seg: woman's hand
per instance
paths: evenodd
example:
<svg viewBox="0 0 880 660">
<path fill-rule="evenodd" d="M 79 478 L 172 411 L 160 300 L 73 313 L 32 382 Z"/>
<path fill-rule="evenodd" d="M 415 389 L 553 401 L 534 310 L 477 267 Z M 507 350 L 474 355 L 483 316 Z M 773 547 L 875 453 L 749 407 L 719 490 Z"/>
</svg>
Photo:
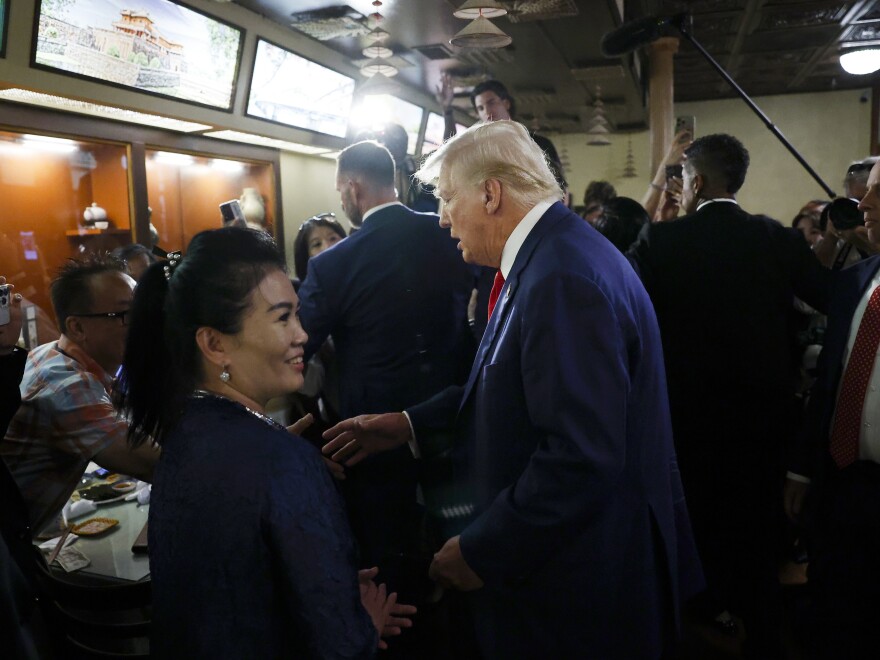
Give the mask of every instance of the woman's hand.
<svg viewBox="0 0 880 660">
<path fill-rule="evenodd" d="M 396 603 L 397 593 L 386 595 L 386 588 L 384 584 L 376 585 L 373 579 L 378 573 L 378 567 L 358 571 L 359 585 L 362 604 L 370 616 L 380 636 L 378 648 L 387 649 L 387 644 L 382 638 L 400 635 L 403 628 L 412 627 L 412 622 L 409 617 L 418 611 L 414 606 Z"/>
</svg>

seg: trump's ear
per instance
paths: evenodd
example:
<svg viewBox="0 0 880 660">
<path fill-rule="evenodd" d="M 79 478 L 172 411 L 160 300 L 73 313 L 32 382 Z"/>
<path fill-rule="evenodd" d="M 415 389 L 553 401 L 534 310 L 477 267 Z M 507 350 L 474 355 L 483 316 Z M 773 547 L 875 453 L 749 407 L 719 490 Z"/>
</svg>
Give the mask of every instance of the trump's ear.
<svg viewBox="0 0 880 660">
<path fill-rule="evenodd" d="M 502 188 L 502 184 L 498 179 L 490 178 L 484 182 L 483 199 L 487 214 L 493 214 L 497 212 L 501 204 Z"/>
</svg>

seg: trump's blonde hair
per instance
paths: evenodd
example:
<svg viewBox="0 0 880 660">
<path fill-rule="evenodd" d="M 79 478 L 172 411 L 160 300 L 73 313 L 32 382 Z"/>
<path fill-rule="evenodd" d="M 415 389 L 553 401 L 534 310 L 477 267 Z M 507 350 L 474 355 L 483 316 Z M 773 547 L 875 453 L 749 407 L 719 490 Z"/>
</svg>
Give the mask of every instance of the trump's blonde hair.
<svg viewBox="0 0 880 660">
<path fill-rule="evenodd" d="M 479 123 L 451 138 L 429 156 L 414 176 L 421 183 L 436 186 L 443 169 L 460 184 L 480 185 L 491 178 L 501 182 L 505 192 L 519 204 L 530 207 L 548 199 L 559 200 L 563 193 L 551 170 L 546 156 L 522 124 L 508 119 L 490 122 Z"/>
</svg>

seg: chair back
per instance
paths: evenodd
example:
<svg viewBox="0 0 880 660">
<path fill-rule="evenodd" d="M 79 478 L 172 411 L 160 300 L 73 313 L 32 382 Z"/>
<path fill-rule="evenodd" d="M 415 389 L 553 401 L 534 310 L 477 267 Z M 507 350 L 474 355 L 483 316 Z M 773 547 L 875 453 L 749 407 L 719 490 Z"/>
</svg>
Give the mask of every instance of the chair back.
<svg viewBox="0 0 880 660">
<path fill-rule="evenodd" d="M 66 579 L 50 570 L 42 556 L 36 551 L 37 576 L 43 610 L 58 656 L 66 658 L 148 658 L 151 621 L 151 584 L 149 580 L 120 584 L 82 584 Z"/>
</svg>

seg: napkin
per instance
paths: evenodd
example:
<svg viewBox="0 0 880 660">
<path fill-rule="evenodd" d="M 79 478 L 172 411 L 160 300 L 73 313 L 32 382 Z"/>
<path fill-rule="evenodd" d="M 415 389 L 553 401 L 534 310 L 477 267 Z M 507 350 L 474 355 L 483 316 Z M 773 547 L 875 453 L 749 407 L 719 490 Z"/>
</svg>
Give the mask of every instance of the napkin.
<svg viewBox="0 0 880 660">
<path fill-rule="evenodd" d="M 151 489 L 151 485 L 147 485 L 146 487 L 138 491 L 137 500 L 139 505 L 145 505 L 150 503 Z"/>
<path fill-rule="evenodd" d="M 54 550 L 58 543 L 61 537 L 59 536 L 41 543 L 38 547 L 41 551 L 46 551 L 50 552 Z M 63 547 L 65 548 L 79 538 L 76 534 L 70 533 L 66 539 Z"/>
<path fill-rule="evenodd" d="M 92 501 L 83 499 L 75 502 L 68 501 L 62 511 L 62 516 L 65 522 L 81 516 L 89 514 L 97 510 L 97 505 Z"/>
</svg>

